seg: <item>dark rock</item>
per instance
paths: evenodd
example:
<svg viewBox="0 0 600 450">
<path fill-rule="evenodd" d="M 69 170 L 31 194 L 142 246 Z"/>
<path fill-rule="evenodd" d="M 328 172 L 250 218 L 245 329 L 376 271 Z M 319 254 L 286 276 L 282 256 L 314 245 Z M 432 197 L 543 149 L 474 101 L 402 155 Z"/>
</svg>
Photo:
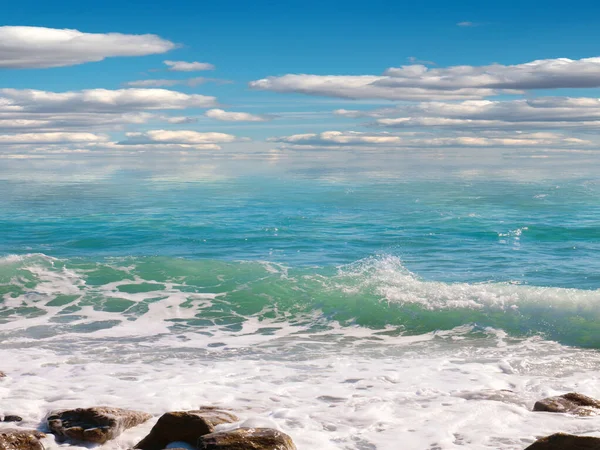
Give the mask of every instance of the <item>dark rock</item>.
<svg viewBox="0 0 600 450">
<path fill-rule="evenodd" d="M 34 430 L 32 430 L 2 429 L 4 430 L 0 430 L 0 450 L 45 450 L 40 440 L 40 439 L 45 437 L 45 434 Z"/>
<path fill-rule="evenodd" d="M 230 431 L 213 433 L 201 437 L 198 442 L 197 446 L 199 450 L 297 450 L 290 436 L 277 430 L 268 428 L 240 428 Z"/>
<path fill-rule="evenodd" d="M 92 408 L 81 408 L 70 410 L 53 411 L 47 418 L 48 425 L 52 433 L 56 435 L 59 440 L 64 440 L 68 439 L 102 444 L 118 436 L 125 430 L 140 424 L 151 418 L 150 414 L 142 412 L 109 407 L 96 407 Z"/>
<path fill-rule="evenodd" d="M 6 374 L 4 372 L 0 371 L 0 378 L 2 378 L 6 377 Z"/>
<path fill-rule="evenodd" d="M 239 420 L 236 416 L 229 412 L 211 407 L 205 407 L 198 410 L 170 412 L 163 414 L 148 435 L 134 447 L 137 449 L 148 450 L 163 450 L 170 442 L 185 442 L 195 447 L 199 438 L 204 435 L 214 432 L 217 425 L 224 423 L 231 423 Z"/>
<path fill-rule="evenodd" d="M 598 414 L 600 414 L 600 401 L 584 395 L 576 393 L 570 393 L 559 396 L 546 398 L 535 403 L 533 410 L 538 411 L 565 413 L 573 414 L 583 416 L 588 416 Z"/>
<path fill-rule="evenodd" d="M 600 450 L 600 438 L 587 436 L 578 436 L 561 433 L 557 433 L 540 439 L 524 450 Z"/>
<path fill-rule="evenodd" d="M 23 420 L 22 417 L 15 415 L 5 415 L 3 418 L 3 422 L 20 422 Z"/>
</svg>

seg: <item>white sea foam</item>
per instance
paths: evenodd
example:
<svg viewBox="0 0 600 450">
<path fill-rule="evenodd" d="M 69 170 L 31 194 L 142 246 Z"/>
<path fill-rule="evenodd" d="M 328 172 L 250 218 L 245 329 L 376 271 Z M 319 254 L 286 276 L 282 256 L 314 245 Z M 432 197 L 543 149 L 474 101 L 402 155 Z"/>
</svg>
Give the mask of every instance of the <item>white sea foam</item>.
<svg viewBox="0 0 600 450">
<path fill-rule="evenodd" d="M 128 449 L 147 433 L 160 413 L 212 404 L 236 409 L 241 425 L 276 427 L 290 434 L 301 450 L 397 450 L 400 442 L 405 449 L 523 449 L 537 437 L 558 431 L 600 435 L 600 417 L 582 418 L 530 411 L 536 399 L 574 390 L 600 399 L 600 358 L 597 351 L 569 347 L 537 337 L 517 337 L 504 330 L 467 323 L 454 328 L 402 335 L 394 325 L 372 328 L 336 321 L 318 307 L 292 312 L 268 304 L 263 309 L 242 316 L 234 307 L 227 313 L 238 321 L 208 320 L 197 326 L 187 325 L 227 306 L 225 293 L 194 292 L 182 279 L 169 281 L 140 278 L 132 261 L 116 261 L 110 266 L 127 274 L 127 279 L 97 284 L 88 283 L 88 271 L 42 255 L 0 260 L 15 267 L 3 269 L 9 284 L 19 287 L 15 295 L 5 295 L 1 305 L 13 320 L 0 321 L 0 368 L 10 376 L 0 381 L 0 412 L 23 415 L 25 428 L 38 426 L 49 410 L 102 404 L 146 410 L 156 416 L 153 421 L 128 431 L 105 448 Z M 264 263 L 256 278 L 262 283 L 280 275 L 289 283 L 314 282 L 326 291 L 344 291 L 360 306 L 370 292 L 386 304 L 417 306 L 427 312 L 498 310 L 507 311 L 537 308 L 542 314 L 557 310 L 559 315 L 590 311 L 598 305 L 599 292 L 502 284 L 452 284 L 424 281 L 404 269 L 398 259 L 381 256 L 344 267 L 335 275 L 294 275 L 284 266 Z M 104 300 L 114 297 L 131 303 L 131 308 L 118 312 L 101 308 L 90 299 Z M 50 436 L 45 443 L 50 450 L 61 447 Z M 60 296 L 72 296 L 61 305 L 51 301 Z"/>
<path fill-rule="evenodd" d="M 15 352 L 0 350 L 1 367 L 10 375 L 0 385 L 0 397 L 3 408 L 25 416 L 24 426 L 36 426 L 50 409 L 103 404 L 143 409 L 157 416 L 166 410 L 191 409 L 203 405 L 216 405 L 235 408 L 244 424 L 275 426 L 290 434 L 301 449 L 397 449 L 398 442 L 409 449 L 499 449 L 522 449 L 537 436 L 559 431 L 599 434 L 600 418 L 580 418 L 530 411 L 534 401 L 545 396 L 575 390 L 600 398 L 597 370 L 600 366 L 595 352 L 565 348 L 550 342 L 532 339 L 503 346 L 436 338 L 427 342 L 415 342 L 378 348 L 321 347 L 306 354 L 300 352 L 294 357 L 281 358 L 247 348 L 245 352 L 232 348 L 210 357 L 188 353 L 170 357 L 164 351 L 156 361 L 146 353 L 124 355 L 120 352 L 109 352 L 99 359 L 90 355 L 86 348 L 72 348 L 71 354 L 61 354 L 30 348 Z M 147 433 L 153 421 L 127 432 L 115 441 L 107 444 L 106 448 L 128 448 Z M 282 353 L 299 350 L 285 341 L 275 351 Z M 50 437 L 46 443 L 48 449 L 59 447 Z M 172 351 L 178 350 L 174 339 Z"/>
</svg>

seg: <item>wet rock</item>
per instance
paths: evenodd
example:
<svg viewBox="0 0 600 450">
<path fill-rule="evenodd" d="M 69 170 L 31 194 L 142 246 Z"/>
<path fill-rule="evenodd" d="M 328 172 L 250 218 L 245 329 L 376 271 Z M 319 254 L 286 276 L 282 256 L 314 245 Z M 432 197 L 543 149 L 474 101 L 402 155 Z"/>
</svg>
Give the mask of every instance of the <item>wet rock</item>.
<svg viewBox="0 0 600 450">
<path fill-rule="evenodd" d="M 524 450 L 600 450 L 600 438 L 587 436 L 578 436 L 561 433 L 557 433 L 540 439 Z"/>
<path fill-rule="evenodd" d="M 213 433 L 201 437 L 198 442 L 197 446 L 199 450 L 297 450 L 290 436 L 277 430 L 268 428 L 240 428 L 230 431 Z"/>
<path fill-rule="evenodd" d="M 170 442 L 185 442 L 196 447 L 199 438 L 204 435 L 214 432 L 217 425 L 224 423 L 231 423 L 239 420 L 235 415 L 230 412 L 211 407 L 205 407 L 197 410 L 169 412 L 163 415 L 152 429 L 149 435 L 136 444 L 135 448 L 145 450 L 163 450 Z"/>
<path fill-rule="evenodd" d="M 2 378 L 6 377 L 6 374 L 4 372 L 0 371 L 0 378 Z"/>
<path fill-rule="evenodd" d="M 600 401 L 584 395 L 576 393 L 570 393 L 559 396 L 546 398 L 535 403 L 533 410 L 538 411 L 566 413 L 582 416 L 587 416 L 600 414 Z"/>
<path fill-rule="evenodd" d="M 47 418 L 48 428 L 56 435 L 59 440 L 70 440 L 90 442 L 101 444 L 118 436 L 125 430 L 140 424 L 151 418 L 150 414 L 142 412 L 109 407 L 96 407 L 92 408 L 81 408 L 70 410 L 53 411 Z"/>
<path fill-rule="evenodd" d="M 4 422 L 20 422 L 23 420 L 22 417 L 15 415 L 5 415 L 2 420 Z"/>
<path fill-rule="evenodd" d="M 40 439 L 45 437 L 45 434 L 34 430 L 32 430 L 2 429 L 4 430 L 0 430 L 0 450 L 45 450 L 40 440 Z"/>
</svg>

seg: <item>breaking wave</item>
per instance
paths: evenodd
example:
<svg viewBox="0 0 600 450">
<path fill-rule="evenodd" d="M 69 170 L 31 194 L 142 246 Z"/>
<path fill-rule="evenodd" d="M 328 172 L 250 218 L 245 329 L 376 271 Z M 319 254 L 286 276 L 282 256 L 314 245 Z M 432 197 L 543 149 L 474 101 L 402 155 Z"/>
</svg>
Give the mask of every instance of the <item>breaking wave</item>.
<svg viewBox="0 0 600 450">
<path fill-rule="evenodd" d="M 78 259 L 57 259 L 41 254 L 0 257 L 0 340 L 7 342 L 45 341 L 67 336 L 123 336 L 145 338 L 168 335 L 221 334 L 242 336 L 245 344 L 252 344 L 254 335 L 266 339 L 297 333 L 358 330 L 392 336 L 419 335 L 467 327 L 470 334 L 485 333 L 488 329 L 501 330 L 512 338 L 539 336 L 568 345 L 600 349 L 600 291 L 531 286 L 507 283 L 449 283 L 424 280 L 407 270 L 398 258 L 391 256 L 376 256 L 338 267 L 290 267 L 268 262 L 250 261 L 233 262 L 155 257 L 108 258 L 97 261 Z"/>
</svg>

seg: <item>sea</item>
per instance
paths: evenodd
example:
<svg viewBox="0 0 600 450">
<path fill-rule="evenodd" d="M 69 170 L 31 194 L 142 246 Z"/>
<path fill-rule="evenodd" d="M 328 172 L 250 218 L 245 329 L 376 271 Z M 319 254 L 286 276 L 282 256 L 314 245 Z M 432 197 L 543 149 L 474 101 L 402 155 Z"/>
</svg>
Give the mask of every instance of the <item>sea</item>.
<svg viewBox="0 0 600 450">
<path fill-rule="evenodd" d="M 156 418 L 103 445 L 108 449 L 128 449 L 142 438 L 163 412 L 210 405 L 233 409 L 241 420 L 232 426 L 273 427 L 290 435 L 300 450 L 371 450 L 524 449 L 539 437 L 558 432 L 600 436 L 600 417 L 579 417 L 531 411 L 535 401 L 546 397 L 575 391 L 600 399 L 600 159 L 594 151 L 575 156 L 569 152 L 498 152 L 491 156 L 483 149 L 467 154 L 441 150 L 417 152 L 278 151 L 208 155 L 137 152 L 126 155 L 62 154 L 40 156 L 3 154 L 0 160 L 0 370 L 8 375 L 0 381 L 0 414 L 21 414 L 23 427 L 40 427 L 49 410 L 104 405 L 147 411 Z M 50 436 L 43 442 L 48 450 L 65 447 Z"/>
</svg>

